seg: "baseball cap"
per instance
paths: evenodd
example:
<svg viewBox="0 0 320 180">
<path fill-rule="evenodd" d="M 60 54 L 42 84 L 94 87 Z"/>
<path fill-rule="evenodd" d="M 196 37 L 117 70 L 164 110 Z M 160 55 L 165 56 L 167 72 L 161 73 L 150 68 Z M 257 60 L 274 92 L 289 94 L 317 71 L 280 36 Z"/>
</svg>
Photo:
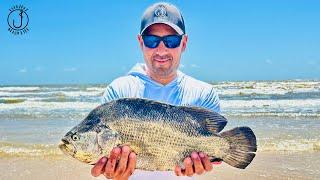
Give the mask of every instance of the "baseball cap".
<svg viewBox="0 0 320 180">
<path fill-rule="evenodd" d="M 150 26 L 154 24 L 161 23 L 166 24 L 173 28 L 179 35 L 185 34 L 185 26 L 184 22 L 183 17 L 179 9 L 175 6 L 171 4 L 164 2 L 160 2 L 152 5 L 147 8 L 144 13 L 142 17 L 141 22 L 140 34 L 144 34 L 142 33 Z"/>
</svg>

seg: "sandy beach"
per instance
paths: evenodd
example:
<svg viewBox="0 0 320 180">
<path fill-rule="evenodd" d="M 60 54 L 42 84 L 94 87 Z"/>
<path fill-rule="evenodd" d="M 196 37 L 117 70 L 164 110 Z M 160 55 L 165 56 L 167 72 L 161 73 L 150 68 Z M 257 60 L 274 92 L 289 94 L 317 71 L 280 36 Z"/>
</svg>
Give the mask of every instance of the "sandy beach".
<svg viewBox="0 0 320 180">
<path fill-rule="evenodd" d="M 217 179 L 320 179 L 320 152 L 312 153 L 270 153 L 264 152 L 262 153 L 258 153 L 253 162 L 244 170 L 234 168 L 224 163 L 221 165 L 215 165 L 213 171 L 201 176 L 196 176 L 196 179 L 202 180 Z M 66 180 L 105 179 L 103 176 L 95 178 L 90 175 L 91 166 L 63 156 L 56 158 L 16 158 L 0 158 L 0 167 L 1 171 L 0 175 L 0 179 L 7 180 L 19 180 L 23 179 L 30 180 L 39 180 L 43 179 L 50 180 Z"/>
</svg>

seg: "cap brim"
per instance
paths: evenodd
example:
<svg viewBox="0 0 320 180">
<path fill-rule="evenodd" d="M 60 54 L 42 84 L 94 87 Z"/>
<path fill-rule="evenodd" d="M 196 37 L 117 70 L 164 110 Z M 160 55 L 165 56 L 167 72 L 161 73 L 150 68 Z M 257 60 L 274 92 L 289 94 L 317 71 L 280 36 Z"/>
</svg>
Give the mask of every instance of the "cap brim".
<svg viewBox="0 0 320 180">
<path fill-rule="evenodd" d="M 184 34 L 182 30 L 177 25 L 170 22 L 160 21 L 156 21 L 158 22 L 153 22 L 145 26 L 145 27 L 140 33 L 140 34 L 144 34 L 142 33 L 150 26 L 156 24 L 165 24 L 169 26 L 175 30 L 179 35 L 183 35 Z"/>
</svg>

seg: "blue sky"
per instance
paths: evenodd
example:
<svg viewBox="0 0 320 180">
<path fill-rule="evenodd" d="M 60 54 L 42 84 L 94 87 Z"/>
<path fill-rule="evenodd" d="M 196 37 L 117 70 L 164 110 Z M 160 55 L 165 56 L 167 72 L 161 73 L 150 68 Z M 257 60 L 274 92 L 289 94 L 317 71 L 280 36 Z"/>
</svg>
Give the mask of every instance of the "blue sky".
<svg viewBox="0 0 320 180">
<path fill-rule="evenodd" d="M 136 39 L 140 26 L 140 18 L 146 7 L 157 1 L 120 0 L 114 1 L 91 1 L 73 0 L 29 1 L 1 0 L 0 10 L 0 85 L 13 84 L 45 84 L 78 83 L 108 83 L 117 77 L 125 74 L 136 62 L 143 62 L 143 58 Z M 303 79 L 320 79 L 320 1 L 313 0 L 270 0 L 258 1 L 254 0 L 238 1 L 203 1 L 175 0 L 170 2 L 178 6 L 182 12 L 185 20 L 187 33 L 189 37 L 188 47 L 181 60 L 181 71 L 204 81 L 264 80 Z M 29 24 L 30 31 L 26 34 L 21 36 L 15 36 L 8 31 L 7 17 L 9 13 L 9 8 L 17 4 L 21 4 L 29 8 L 28 13 L 30 19 Z"/>
</svg>

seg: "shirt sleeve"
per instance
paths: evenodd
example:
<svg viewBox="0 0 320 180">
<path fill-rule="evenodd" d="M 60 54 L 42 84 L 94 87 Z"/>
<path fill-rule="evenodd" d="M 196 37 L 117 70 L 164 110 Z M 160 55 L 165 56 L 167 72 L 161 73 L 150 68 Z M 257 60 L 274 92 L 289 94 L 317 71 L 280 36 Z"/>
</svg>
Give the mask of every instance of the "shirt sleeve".
<svg viewBox="0 0 320 180">
<path fill-rule="evenodd" d="M 143 89 L 141 88 L 139 79 L 138 79 L 133 76 L 129 75 L 127 76 L 123 76 L 115 79 L 107 86 L 105 91 L 101 99 L 101 103 L 106 103 L 117 99 L 131 97 L 141 97 L 140 95 Z"/>
<path fill-rule="evenodd" d="M 101 103 L 103 104 L 109 102 L 113 100 L 119 99 L 119 95 L 113 87 L 111 83 L 110 85 L 108 85 L 101 99 Z"/>
<path fill-rule="evenodd" d="M 212 110 L 213 111 L 218 112 L 216 113 L 221 113 L 220 104 L 219 96 L 218 95 L 214 89 L 212 87 L 211 89 L 207 95 L 205 97 L 201 105 L 201 106 Z"/>
</svg>

